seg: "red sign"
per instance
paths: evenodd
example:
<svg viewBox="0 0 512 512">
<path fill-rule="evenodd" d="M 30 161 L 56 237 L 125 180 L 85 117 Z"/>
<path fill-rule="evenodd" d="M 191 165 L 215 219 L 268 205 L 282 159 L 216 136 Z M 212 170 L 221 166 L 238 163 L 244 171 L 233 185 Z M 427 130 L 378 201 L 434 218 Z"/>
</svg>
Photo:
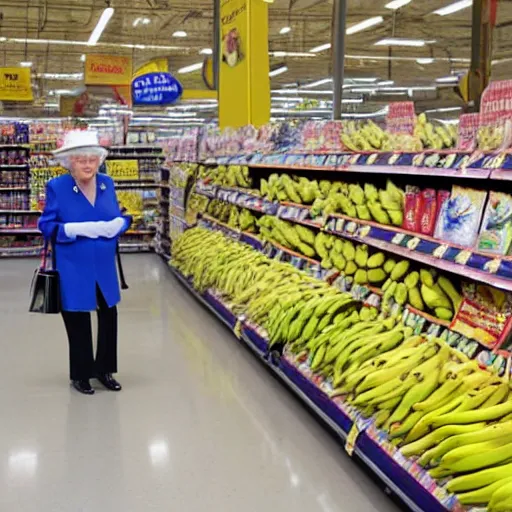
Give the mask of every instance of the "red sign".
<svg viewBox="0 0 512 512">
<path fill-rule="evenodd" d="M 387 126 L 388 133 L 399 134 L 397 133 L 413 135 L 416 121 L 414 102 L 410 101 L 405 102 L 395 102 L 390 104 L 386 122 Z"/>
</svg>

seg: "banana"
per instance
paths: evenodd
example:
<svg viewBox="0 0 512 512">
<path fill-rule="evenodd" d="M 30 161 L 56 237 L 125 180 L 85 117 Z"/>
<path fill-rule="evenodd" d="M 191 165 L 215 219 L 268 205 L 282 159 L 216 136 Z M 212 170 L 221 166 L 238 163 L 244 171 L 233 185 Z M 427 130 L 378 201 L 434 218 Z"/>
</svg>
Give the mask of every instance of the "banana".
<svg viewBox="0 0 512 512">
<path fill-rule="evenodd" d="M 475 423 L 484 421 L 486 422 L 498 419 L 508 414 L 512 413 L 512 399 L 510 401 L 484 409 L 480 409 L 472 411 L 458 412 L 447 413 L 435 419 L 431 424 L 435 427 L 451 424 L 462 424 Z"/>
<path fill-rule="evenodd" d="M 401 438 L 407 434 L 421 418 L 425 414 L 421 411 L 415 411 L 410 414 L 403 422 L 399 424 L 391 425 L 389 432 L 389 438 L 392 439 L 399 437 Z"/>
<path fill-rule="evenodd" d="M 458 494 L 457 497 L 459 501 L 462 505 L 487 505 L 491 499 L 493 493 L 503 487 L 503 486 L 512 482 L 512 477 L 508 477 L 499 480 L 493 483 L 472 491 L 467 492 Z"/>
<path fill-rule="evenodd" d="M 449 493 L 457 493 L 474 489 L 478 489 L 491 484 L 501 479 L 509 478 L 512 473 L 512 463 L 508 463 L 503 465 L 475 472 L 465 475 L 458 476 L 446 483 L 446 488 Z"/>
<path fill-rule="evenodd" d="M 488 439 L 484 441 L 473 443 L 463 446 L 451 450 L 442 457 L 440 463 L 441 465 L 448 466 L 461 459 L 470 455 L 475 452 L 491 450 L 498 448 L 512 442 L 512 434 L 509 433 L 497 438 Z"/>
<path fill-rule="evenodd" d="M 511 510 L 512 502 L 511 495 L 512 497 L 512 484 L 509 482 L 507 482 L 494 492 L 489 502 L 488 509 L 491 512 L 506 512 Z"/>
</svg>

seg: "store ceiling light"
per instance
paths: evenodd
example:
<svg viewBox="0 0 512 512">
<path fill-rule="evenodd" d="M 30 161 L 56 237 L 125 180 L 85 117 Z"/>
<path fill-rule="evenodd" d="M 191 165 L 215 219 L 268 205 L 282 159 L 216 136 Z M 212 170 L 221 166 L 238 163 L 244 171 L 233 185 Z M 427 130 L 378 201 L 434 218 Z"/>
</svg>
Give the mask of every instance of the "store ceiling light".
<svg viewBox="0 0 512 512">
<path fill-rule="evenodd" d="M 394 85 L 394 81 L 392 80 L 388 80 L 386 81 L 382 81 L 377 83 L 377 86 L 380 87 L 390 86 Z"/>
<path fill-rule="evenodd" d="M 33 66 L 33 62 L 29 61 L 24 61 L 20 62 L 20 64 L 21 67 L 29 68 Z"/>
<path fill-rule="evenodd" d="M 318 53 L 331 48 L 331 43 L 325 43 L 327 44 L 320 45 L 313 48 L 309 50 L 312 53 Z"/>
<path fill-rule="evenodd" d="M 114 13 L 114 9 L 111 7 L 107 7 L 101 15 L 99 20 L 88 41 L 88 45 L 96 45 L 100 38 L 104 30 L 112 17 Z"/>
<path fill-rule="evenodd" d="M 281 28 L 279 33 L 283 35 L 289 33 L 291 31 L 291 27 L 287 26 L 286 26 L 282 28 Z"/>
<path fill-rule="evenodd" d="M 395 10 L 400 8 L 410 3 L 412 1 L 410 0 L 394 0 L 385 5 L 386 8 Z"/>
<path fill-rule="evenodd" d="M 472 0 L 461 0 L 444 7 L 434 11 L 434 14 L 437 14 L 441 16 L 449 15 L 472 6 L 473 2 Z"/>
<path fill-rule="evenodd" d="M 426 45 L 425 40 L 415 39 L 390 38 L 385 38 L 375 43 L 376 46 L 398 46 L 417 47 L 421 47 Z"/>
<path fill-rule="evenodd" d="M 377 82 L 378 78 L 372 77 L 364 77 L 360 78 L 353 78 L 349 79 L 352 80 L 355 82 L 368 83 L 372 83 Z"/>
<path fill-rule="evenodd" d="M 437 83 L 456 83 L 459 81 L 459 77 L 453 75 L 449 75 L 451 76 L 441 77 L 437 79 L 436 80 Z"/>
<path fill-rule="evenodd" d="M 272 77 L 277 76 L 284 73 L 288 71 L 288 67 L 284 65 L 276 68 L 269 72 L 269 77 Z"/>
<path fill-rule="evenodd" d="M 270 50 L 269 55 L 275 57 L 313 57 L 317 56 L 314 53 L 300 52 L 275 51 L 271 51 Z"/>
<path fill-rule="evenodd" d="M 442 108 L 425 110 L 425 113 L 438 113 L 451 112 L 458 111 L 462 110 L 462 107 L 458 106 L 454 107 L 446 107 Z"/>
<path fill-rule="evenodd" d="M 203 48 L 199 53 L 203 55 L 211 55 L 213 54 L 213 50 L 210 48 Z"/>
<path fill-rule="evenodd" d="M 79 81 L 84 78 L 84 73 L 40 73 L 36 77 L 52 80 L 60 80 Z"/>
<path fill-rule="evenodd" d="M 197 71 L 202 69 L 203 67 L 203 61 L 199 63 L 194 64 L 178 69 L 178 73 L 181 74 L 189 73 Z"/>
<path fill-rule="evenodd" d="M 307 89 L 312 88 L 332 82 L 332 78 L 324 78 L 326 79 L 322 79 L 306 84 L 301 86 L 301 88 Z"/>
<path fill-rule="evenodd" d="M 384 20 L 382 16 L 377 16 L 365 20 L 361 22 L 351 26 L 352 27 L 347 28 L 346 33 L 347 35 L 351 35 L 367 29 L 383 22 Z"/>
<path fill-rule="evenodd" d="M 80 60 L 82 61 L 80 62 L 85 62 L 86 60 L 86 55 L 84 54 L 82 54 Z"/>
<path fill-rule="evenodd" d="M 419 64 L 424 65 L 428 65 L 433 63 L 434 62 L 434 58 L 417 58 L 416 61 Z"/>
<path fill-rule="evenodd" d="M 135 19 L 133 23 L 133 27 L 137 27 L 139 24 L 146 25 L 150 24 L 151 22 L 152 21 L 148 18 L 142 18 L 138 17 L 140 18 Z"/>
<path fill-rule="evenodd" d="M 168 116 L 174 118 L 193 117 L 197 117 L 197 113 L 193 112 L 177 112 L 169 111 L 168 114 Z"/>
<path fill-rule="evenodd" d="M 181 31 L 176 31 L 171 35 L 174 37 L 179 38 L 183 38 L 187 37 L 187 32 L 183 31 L 179 30 Z"/>
</svg>

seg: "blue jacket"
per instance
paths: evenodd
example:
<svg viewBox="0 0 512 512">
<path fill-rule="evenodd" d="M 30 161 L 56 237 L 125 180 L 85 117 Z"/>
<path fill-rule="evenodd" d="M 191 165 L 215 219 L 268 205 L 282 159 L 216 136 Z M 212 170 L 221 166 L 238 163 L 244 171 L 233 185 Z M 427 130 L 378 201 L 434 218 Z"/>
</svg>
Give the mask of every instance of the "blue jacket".
<svg viewBox="0 0 512 512">
<path fill-rule="evenodd" d="M 70 238 L 65 233 L 64 224 L 70 222 L 101 221 L 109 221 L 121 215 L 115 192 L 114 181 L 104 174 L 97 174 L 97 193 L 95 206 L 93 206 L 77 187 L 71 175 L 67 174 L 48 181 L 46 192 L 46 205 L 38 226 L 46 240 L 51 239 L 53 231 L 57 230 L 56 257 L 61 286 L 62 310 L 67 311 L 93 311 L 97 308 L 96 285 L 98 285 L 109 307 L 116 305 L 120 300 L 120 291 L 116 263 L 116 248 L 117 238 L 100 238 L 94 239 L 83 237 Z M 131 223 L 131 217 L 124 217 L 126 222 L 121 234 L 127 230 Z"/>
</svg>

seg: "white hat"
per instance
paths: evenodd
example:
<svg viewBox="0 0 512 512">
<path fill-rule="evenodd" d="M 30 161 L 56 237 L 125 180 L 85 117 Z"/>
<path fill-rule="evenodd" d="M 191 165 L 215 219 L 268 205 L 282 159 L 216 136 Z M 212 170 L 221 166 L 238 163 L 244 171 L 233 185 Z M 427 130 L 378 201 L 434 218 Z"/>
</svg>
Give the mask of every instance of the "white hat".
<svg viewBox="0 0 512 512">
<path fill-rule="evenodd" d="M 89 153 L 92 152 L 96 153 L 104 160 L 108 154 L 108 150 L 100 146 L 97 131 L 81 130 L 73 130 L 66 133 L 63 146 L 60 149 L 53 151 L 54 156 L 58 159 L 69 156 L 73 154 L 79 154 L 85 152 Z"/>
</svg>

